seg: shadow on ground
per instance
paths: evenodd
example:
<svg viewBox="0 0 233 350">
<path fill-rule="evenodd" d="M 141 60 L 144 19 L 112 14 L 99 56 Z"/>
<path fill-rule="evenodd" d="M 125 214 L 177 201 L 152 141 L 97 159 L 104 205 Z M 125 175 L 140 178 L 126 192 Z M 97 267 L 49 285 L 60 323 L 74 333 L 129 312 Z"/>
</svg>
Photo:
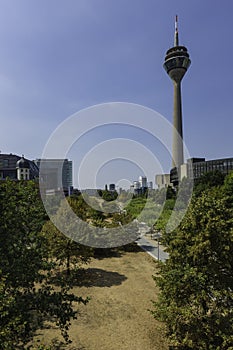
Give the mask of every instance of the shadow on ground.
<svg viewBox="0 0 233 350">
<path fill-rule="evenodd" d="M 157 249 L 159 248 L 155 246 L 141 245 L 141 248 L 145 249 L 150 252 L 153 252 Z"/>
<path fill-rule="evenodd" d="M 114 248 L 95 248 L 94 251 L 94 257 L 99 260 L 111 257 L 121 257 L 126 253 L 132 252 L 133 253 L 137 252 L 141 252 L 141 250 L 135 242 L 131 242 L 133 243 L 126 244 L 126 245 Z"/>
<path fill-rule="evenodd" d="M 127 278 L 125 275 L 120 274 L 116 272 L 108 271 L 97 268 L 89 268 L 81 270 L 81 278 L 77 279 L 78 285 L 81 286 L 90 287 L 94 286 L 99 287 L 110 287 L 114 285 L 119 285 L 123 283 Z"/>
<path fill-rule="evenodd" d="M 72 286 L 87 287 L 109 287 L 122 284 L 127 278 L 127 277 L 116 272 L 108 271 L 97 268 L 88 268 L 86 269 L 80 269 L 75 271 L 71 271 L 70 277 L 69 275 L 68 277 L 65 271 L 59 272 L 53 277 L 51 282 L 56 285 L 62 280 L 67 279 L 72 279 Z"/>
</svg>

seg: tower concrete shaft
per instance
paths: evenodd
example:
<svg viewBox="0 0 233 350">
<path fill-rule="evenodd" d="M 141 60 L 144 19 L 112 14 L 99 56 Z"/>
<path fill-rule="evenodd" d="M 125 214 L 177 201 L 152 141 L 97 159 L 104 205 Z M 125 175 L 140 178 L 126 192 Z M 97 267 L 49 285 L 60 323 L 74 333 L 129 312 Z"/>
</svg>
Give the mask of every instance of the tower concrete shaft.
<svg viewBox="0 0 233 350">
<path fill-rule="evenodd" d="M 181 83 L 179 82 L 175 82 L 174 80 L 174 100 L 173 121 L 173 134 L 172 155 L 172 168 L 177 167 L 184 163 L 183 142 L 183 134 L 182 117 L 182 113 L 181 92 Z"/>
<path fill-rule="evenodd" d="M 165 69 L 172 80 L 174 85 L 174 99 L 173 122 L 173 138 L 172 161 L 172 167 L 179 169 L 180 165 L 184 163 L 183 144 L 183 138 L 182 115 L 181 87 L 181 81 L 191 63 L 188 52 L 186 47 L 182 46 L 179 46 L 178 28 L 177 19 L 176 15 L 175 26 L 174 46 L 167 51 L 164 64 Z"/>
</svg>

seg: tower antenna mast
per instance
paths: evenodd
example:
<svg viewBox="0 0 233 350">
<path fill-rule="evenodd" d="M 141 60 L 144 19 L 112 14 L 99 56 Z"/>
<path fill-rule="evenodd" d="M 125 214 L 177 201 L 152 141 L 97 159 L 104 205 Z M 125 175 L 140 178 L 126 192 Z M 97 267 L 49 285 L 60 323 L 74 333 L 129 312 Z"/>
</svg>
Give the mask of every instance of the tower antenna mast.
<svg viewBox="0 0 233 350">
<path fill-rule="evenodd" d="M 179 42 L 178 31 L 178 17 L 176 14 L 175 19 L 175 29 L 174 42 L 174 46 L 179 46 Z"/>
</svg>

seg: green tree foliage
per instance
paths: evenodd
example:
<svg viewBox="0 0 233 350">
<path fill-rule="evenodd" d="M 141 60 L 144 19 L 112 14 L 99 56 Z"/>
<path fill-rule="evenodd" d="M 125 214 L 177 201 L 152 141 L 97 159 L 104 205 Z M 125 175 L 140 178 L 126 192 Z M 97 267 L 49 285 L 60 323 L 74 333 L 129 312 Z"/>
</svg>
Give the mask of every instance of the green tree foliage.
<svg viewBox="0 0 233 350">
<path fill-rule="evenodd" d="M 203 192 L 198 197 L 194 196 L 185 218 L 176 230 L 170 234 L 170 238 L 168 246 L 169 258 L 164 264 L 160 263 L 160 273 L 154 278 L 161 291 L 159 300 L 154 303 L 155 308 L 153 312 L 154 317 L 165 322 L 169 338 L 174 349 L 194 350 L 226 350 L 233 349 L 233 253 L 233 211 L 232 206 L 233 190 L 233 176 L 231 175 L 225 180 L 225 184 L 221 187 L 213 187 Z"/>
<path fill-rule="evenodd" d="M 175 194 L 174 190 L 170 187 L 163 189 L 159 190 L 151 191 L 150 192 L 149 198 L 144 195 L 137 196 L 131 199 L 125 208 L 128 214 L 134 219 L 138 219 L 139 221 L 147 223 L 150 227 L 154 226 L 158 230 L 165 230 L 166 225 L 172 212 L 175 202 Z"/>
<path fill-rule="evenodd" d="M 232 205 L 233 201 L 233 171 L 225 178 L 223 187 L 223 191 L 225 195 L 228 199 L 229 205 Z"/>
<path fill-rule="evenodd" d="M 131 215 L 133 219 L 137 218 L 138 217 L 145 206 L 147 199 L 143 197 L 136 197 L 132 199 L 126 207 L 125 210 L 126 208 L 127 213 Z"/>
<path fill-rule="evenodd" d="M 154 199 L 154 201 L 158 204 L 163 205 L 166 199 L 175 199 L 176 197 L 176 193 L 175 189 L 170 186 L 168 186 L 168 187 L 160 189 L 158 189 L 150 191 L 150 197 Z"/>
<path fill-rule="evenodd" d="M 126 212 L 121 213 L 117 212 L 111 215 L 111 221 L 108 223 L 107 221 L 105 225 L 107 227 L 116 227 L 120 225 L 127 225 L 127 224 L 132 222 L 132 218 L 131 215 Z"/>
<path fill-rule="evenodd" d="M 0 206 L 1 210 L 0 231 L 0 349 L 8 350 L 25 349 L 26 345 L 33 336 L 36 330 L 43 327 L 45 321 L 51 321 L 59 326 L 66 341 L 68 341 L 68 335 L 67 330 L 69 326 L 71 318 L 76 317 L 76 313 L 72 307 L 74 301 L 86 303 L 86 300 L 75 296 L 69 293 L 69 288 L 65 285 L 54 289 L 49 280 L 51 265 L 47 259 L 47 250 L 42 237 L 40 233 L 42 226 L 47 219 L 42 203 L 37 186 L 34 182 L 30 181 L 15 182 L 8 180 L 0 183 Z"/>
<path fill-rule="evenodd" d="M 168 186 L 166 190 L 166 197 L 167 201 L 169 199 L 175 199 L 176 197 L 176 192 L 174 188 L 170 186 Z"/>
<path fill-rule="evenodd" d="M 86 221 L 88 216 L 88 212 L 92 209 L 87 203 L 87 201 L 85 201 L 85 198 L 82 193 L 78 196 L 73 196 L 67 199 L 68 203 L 76 215 L 81 219 L 85 221 Z"/>
<path fill-rule="evenodd" d="M 175 199 L 174 199 L 170 198 L 172 199 L 167 199 L 164 203 L 164 205 L 160 214 L 154 226 L 156 230 L 158 230 L 163 233 L 164 233 L 164 239 L 165 237 L 165 233 L 167 224 L 171 216 L 175 203 Z"/>
<path fill-rule="evenodd" d="M 175 206 L 176 204 L 176 209 L 180 211 L 181 210 L 186 210 L 190 203 L 193 193 L 193 181 L 184 177 L 180 183 L 178 189 L 178 191 Z"/>
<path fill-rule="evenodd" d="M 122 190 L 120 194 L 119 193 L 118 198 L 119 202 L 124 203 L 126 203 L 131 200 L 132 196 L 132 193 L 128 192 L 129 191 Z"/>
<path fill-rule="evenodd" d="M 76 242 L 59 231 L 56 226 L 54 226 L 52 222 L 48 220 L 45 224 L 42 230 L 42 234 L 44 238 L 44 240 L 48 253 L 48 257 L 56 261 L 59 267 L 65 266 L 66 270 L 67 276 L 71 276 L 70 275 L 72 267 L 76 271 L 81 265 L 89 262 L 92 255 L 92 251 L 91 249 Z M 58 214 L 60 217 L 65 216 L 65 212 L 60 207 Z M 67 225 L 69 224 L 67 221 Z"/>
<path fill-rule="evenodd" d="M 99 190 L 98 192 L 101 197 L 106 201 L 110 201 L 117 200 L 115 199 L 119 196 L 118 195 L 116 191 L 109 191 L 105 189 L 106 190 L 101 191 L 103 190 Z"/>
<path fill-rule="evenodd" d="M 214 187 L 223 185 L 225 176 L 223 173 L 218 170 L 214 171 L 203 174 L 200 178 L 195 181 L 194 191 L 197 196 L 201 194 L 201 192 L 205 191 L 206 189 Z"/>
</svg>

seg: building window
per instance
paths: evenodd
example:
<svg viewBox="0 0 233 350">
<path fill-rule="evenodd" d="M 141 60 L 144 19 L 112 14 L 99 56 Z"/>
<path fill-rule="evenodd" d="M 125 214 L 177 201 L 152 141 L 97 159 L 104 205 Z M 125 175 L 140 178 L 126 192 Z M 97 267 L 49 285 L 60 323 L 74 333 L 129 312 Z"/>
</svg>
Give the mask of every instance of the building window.
<svg viewBox="0 0 233 350">
<path fill-rule="evenodd" d="M 3 167 L 9 167 L 9 160 L 7 159 L 3 159 Z"/>
</svg>

